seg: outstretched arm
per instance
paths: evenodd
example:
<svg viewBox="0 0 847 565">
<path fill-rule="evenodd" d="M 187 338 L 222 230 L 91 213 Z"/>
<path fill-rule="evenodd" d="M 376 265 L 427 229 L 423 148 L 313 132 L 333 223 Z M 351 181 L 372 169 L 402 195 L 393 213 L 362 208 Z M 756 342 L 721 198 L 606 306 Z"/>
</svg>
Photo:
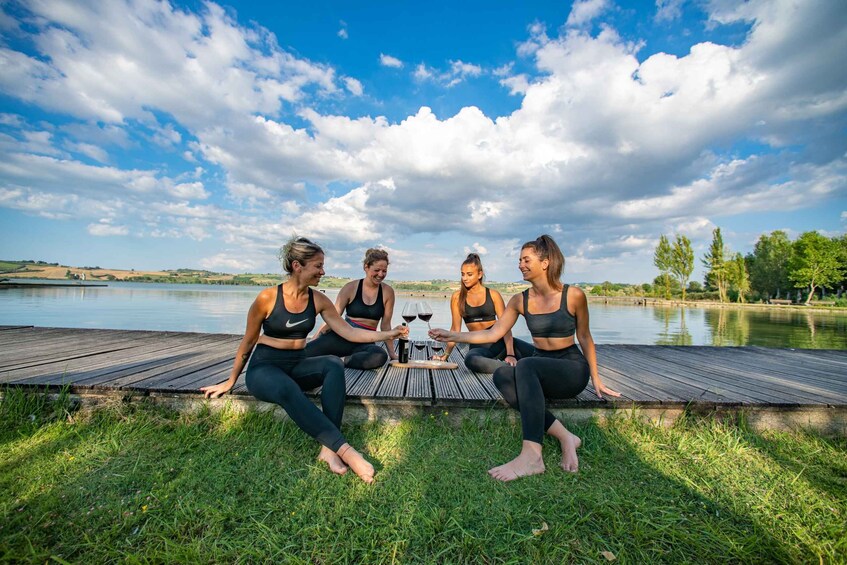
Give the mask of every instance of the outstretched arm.
<svg viewBox="0 0 847 565">
<path fill-rule="evenodd" d="M 457 291 L 453 293 L 451 300 L 451 332 L 459 332 L 461 329 L 461 314 L 459 304 L 459 292 Z M 451 353 L 455 346 L 455 342 L 448 342 L 443 355 L 433 355 L 431 359 L 444 361 L 448 360 Z"/>
<path fill-rule="evenodd" d="M 602 399 L 604 394 L 614 397 L 620 397 L 619 393 L 603 385 L 602 381 L 599 375 L 597 364 L 595 344 L 589 328 L 589 316 L 586 296 L 582 290 L 574 287 L 569 287 L 569 297 L 574 307 L 575 315 L 577 323 L 576 334 L 579 344 L 588 363 L 593 384 L 597 396 Z"/>
<path fill-rule="evenodd" d="M 321 293 L 314 293 L 316 310 L 322 317 L 326 324 L 331 329 L 342 338 L 355 343 L 374 343 L 379 341 L 392 340 L 403 335 L 408 335 L 408 327 L 402 326 L 386 331 L 373 331 L 356 328 L 354 328 L 344 321 L 339 314 L 330 300 Z"/>
<path fill-rule="evenodd" d="M 448 331 L 443 329 L 437 328 L 430 330 L 429 335 L 432 339 L 445 342 L 480 343 L 492 343 L 497 341 L 510 331 L 516 322 L 519 314 L 518 307 L 520 294 L 511 298 L 501 317 L 489 328 L 481 331 L 465 332 Z"/>
<path fill-rule="evenodd" d="M 336 310 L 340 316 L 351 301 L 356 282 L 352 280 L 343 286 L 336 298 L 335 305 Z M 312 339 L 315 339 L 326 332 L 329 328 L 325 322 L 324 322 L 313 335 Z"/>
<path fill-rule="evenodd" d="M 504 340 L 506 352 L 505 362 L 510 365 L 515 366 L 517 363 L 517 359 L 514 353 L 514 344 L 511 329 L 505 333 Z M 491 293 L 495 308 L 495 312 L 498 319 L 502 317 L 505 309 L 505 305 L 501 294 L 497 290 L 492 290 Z"/>
</svg>

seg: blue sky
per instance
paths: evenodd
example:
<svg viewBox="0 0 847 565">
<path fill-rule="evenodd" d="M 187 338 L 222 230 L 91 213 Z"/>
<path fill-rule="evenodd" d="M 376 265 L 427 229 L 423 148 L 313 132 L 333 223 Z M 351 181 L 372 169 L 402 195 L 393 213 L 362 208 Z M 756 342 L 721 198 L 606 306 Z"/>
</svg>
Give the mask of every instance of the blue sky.
<svg viewBox="0 0 847 565">
<path fill-rule="evenodd" d="M 293 232 L 315 239 L 326 248 L 330 274 L 357 276 L 364 249 L 380 245 L 390 250 L 392 279 L 454 278 L 467 251 L 480 251 L 489 279 L 519 280 L 516 264 L 520 244 L 545 232 L 556 237 L 567 257 L 566 281 L 645 282 L 656 276 L 651 254 L 661 234 L 685 233 L 701 257 L 718 226 L 732 251 L 749 252 L 759 235 L 770 231 L 843 233 L 847 224 L 847 68 L 847 5 L 838 1 L 612 2 L 381 2 L 255 3 L 50 1 L 0 2 L 0 226 L 0 258 L 141 269 L 193 267 L 232 272 L 277 272 L 276 250 Z"/>
</svg>

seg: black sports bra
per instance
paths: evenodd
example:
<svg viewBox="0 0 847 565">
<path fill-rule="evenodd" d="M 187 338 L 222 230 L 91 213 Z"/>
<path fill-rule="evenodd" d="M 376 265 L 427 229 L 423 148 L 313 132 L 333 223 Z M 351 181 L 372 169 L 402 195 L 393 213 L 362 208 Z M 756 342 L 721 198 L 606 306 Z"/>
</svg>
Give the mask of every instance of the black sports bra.
<svg viewBox="0 0 847 565">
<path fill-rule="evenodd" d="M 379 285 L 376 301 L 371 305 L 365 304 L 363 298 L 363 279 L 360 279 L 355 297 L 346 307 L 346 313 L 348 317 L 358 318 L 368 320 L 380 320 L 383 316 L 385 312 L 383 296 L 382 284 Z"/>
<path fill-rule="evenodd" d="M 475 307 L 465 303 L 463 319 L 465 323 L 492 321 L 496 319 L 496 313 L 494 303 L 491 297 L 490 289 L 486 288 L 486 298 L 483 304 Z"/>
<path fill-rule="evenodd" d="M 284 295 L 281 283 L 277 289 L 277 298 L 272 312 L 262 323 L 263 334 L 273 338 L 290 339 L 305 339 L 315 326 L 316 318 L 316 311 L 312 289 L 308 288 L 308 302 L 306 307 L 302 312 L 292 313 L 287 310 L 284 303 Z"/>
<path fill-rule="evenodd" d="M 562 291 L 561 303 L 559 309 L 553 312 L 540 314 L 531 314 L 528 310 L 528 298 L 529 288 L 523 292 L 523 309 L 527 327 L 533 337 L 543 338 L 560 337 L 570 337 L 575 334 L 576 324 L 576 318 L 567 310 L 567 294 L 569 286 L 565 284 Z"/>
</svg>

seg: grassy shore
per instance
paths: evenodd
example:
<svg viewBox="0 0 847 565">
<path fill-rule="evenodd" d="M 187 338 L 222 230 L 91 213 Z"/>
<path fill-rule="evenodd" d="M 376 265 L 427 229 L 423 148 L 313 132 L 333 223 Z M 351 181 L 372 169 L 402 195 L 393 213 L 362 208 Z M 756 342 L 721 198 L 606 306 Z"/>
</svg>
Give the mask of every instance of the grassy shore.
<svg viewBox="0 0 847 565">
<path fill-rule="evenodd" d="M 496 415 L 455 424 L 449 416 L 412 419 L 396 425 L 376 422 L 346 428 L 351 443 L 363 447 L 378 469 L 376 484 L 368 486 L 351 474 L 336 477 L 314 460 L 318 448 L 292 424 L 264 413 L 224 411 L 183 414 L 143 403 L 119 404 L 85 413 L 69 413 L 63 401 L 48 403 L 42 397 L 12 391 L 0 405 L 0 561 L 5 562 L 448 562 L 624 562 L 844 562 L 847 558 L 847 441 L 804 434 L 754 434 L 742 426 L 703 421 L 682 421 L 667 429 L 628 418 L 571 428 L 584 438 L 579 475 L 558 471 L 555 445 L 545 445 L 547 473 L 505 485 L 487 478 L 486 469 L 513 456 L 520 440 L 519 428 Z"/>
</svg>

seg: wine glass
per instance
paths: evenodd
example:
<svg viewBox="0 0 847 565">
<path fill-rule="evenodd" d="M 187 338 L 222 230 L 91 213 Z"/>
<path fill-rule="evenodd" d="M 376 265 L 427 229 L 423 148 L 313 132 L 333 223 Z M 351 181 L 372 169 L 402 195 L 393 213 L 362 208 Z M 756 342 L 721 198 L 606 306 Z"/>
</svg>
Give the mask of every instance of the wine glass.
<svg viewBox="0 0 847 565">
<path fill-rule="evenodd" d="M 425 350 L 424 349 L 427 345 L 426 341 L 414 341 L 413 344 L 416 350 L 420 352 L 420 351 Z M 424 358 L 426 358 L 425 352 L 424 354 Z"/>
<path fill-rule="evenodd" d="M 427 323 L 429 329 L 431 330 L 430 321 L 433 315 L 433 311 L 431 306 L 427 302 L 423 301 L 417 303 L 417 315 L 419 318 Z"/>
<path fill-rule="evenodd" d="M 415 303 L 408 302 L 404 305 L 401 316 L 409 324 L 414 321 L 417 316 L 417 309 Z"/>
<path fill-rule="evenodd" d="M 441 356 L 442 352 L 444 348 L 444 343 L 437 341 L 430 341 L 429 343 L 430 347 L 433 352 L 433 355 Z"/>
</svg>

